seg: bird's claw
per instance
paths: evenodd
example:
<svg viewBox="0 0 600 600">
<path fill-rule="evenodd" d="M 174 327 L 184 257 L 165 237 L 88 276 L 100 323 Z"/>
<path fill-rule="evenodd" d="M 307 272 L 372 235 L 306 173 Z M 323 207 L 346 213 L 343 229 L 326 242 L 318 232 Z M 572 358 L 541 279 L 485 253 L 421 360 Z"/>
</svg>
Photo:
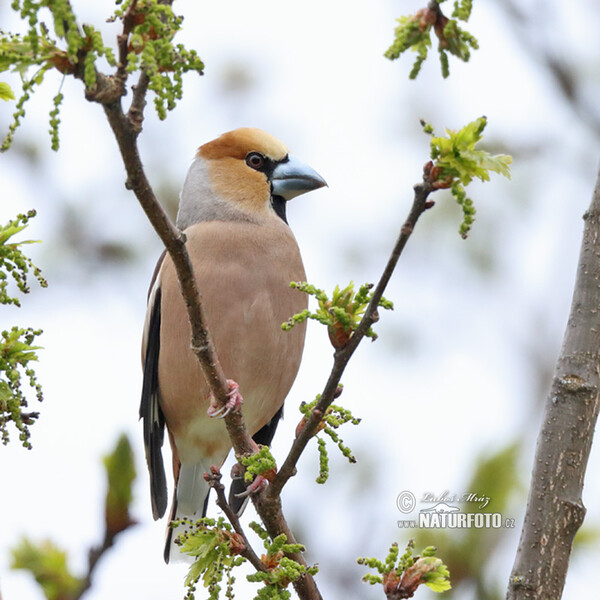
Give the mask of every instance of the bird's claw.
<svg viewBox="0 0 600 600">
<path fill-rule="evenodd" d="M 228 379 L 227 382 L 229 387 L 228 398 L 227 402 L 220 406 L 215 398 L 211 393 L 210 403 L 207 412 L 208 416 L 212 418 L 223 418 L 229 414 L 232 409 L 240 409 L 243 402 L 243 398 L 239 392 L 239 386 L 235 381 Z"/>
<path fill-rule="evenodd" d="M 246 489 L 245 491 L 236 495 L 236 497 L 243 498 L 249 496 L 266 488 L 269 483 L 268 479 L 261 475 L 257 475 L 252 482 Z"/>
</svg>

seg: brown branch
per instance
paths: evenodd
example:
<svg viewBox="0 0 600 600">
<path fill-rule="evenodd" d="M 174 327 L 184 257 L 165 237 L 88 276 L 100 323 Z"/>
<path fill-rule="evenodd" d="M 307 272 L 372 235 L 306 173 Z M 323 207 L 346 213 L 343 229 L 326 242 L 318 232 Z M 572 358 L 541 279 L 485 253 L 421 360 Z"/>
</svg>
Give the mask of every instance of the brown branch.
<svg viewBox="0 0 600 600">
<path fill-rule="evenodd" d="M 577 275 L 571 309 L 560 355 L 556 365 L 552 386 L 546 402 L 543 422 L 538 437 L 527 507 L 518 550 L 509 582 L 507 596 L 509 600 L 560 598 L 562 594 L 574 537 L 582 523 L 586 512 L 581 498 L 586 469 L 599 410 L 600 374 L 600 171 L 590 207 L 584 216 L 585 223 Z"/>
<path fill-rule="evenodd" d="M 127 68 L 129 48 L 129 36 L 135 24 L 135 13 L 137 6 L 137 0 L 133 0 L 126 11 L 122 18 L 123 28 L 121 35 L 117 36 L 118 52 L 118 68 L 117 75 L 126 78 L 127 76 Z"/>
<path fill-rule="evenodd" d="M 296 464 L 310 439 L 314 436 L 321 420 L 335 398 L 342 375 L 352 355 L 376 319 L 376 312 L 382 296 L 406 244 L 412 233 L 421 214 L 432 205 L 427 199 L 429 195 L 434 189 L 428 180 L 414 187 L 414 200 L 408 216 L 402 228 L 391 255 L 379 281 L 374 290 L 372 298 L 359 325 L 347 344 L 335 353 L 333 367 L 319 400 L 313 409 L 303 429 L 297 436 L 284 462 L 273 481 L 265 491 L 265 496 L 271 501 L 275 500 L 288 480 L 296 471 Z"/>
<path fill-rule="evenodd" d="M 137 139 L 142 127 L 145 98 L 148 88 L 148 76 L 142 72 L 134 91 L 131 107 L 127 115 L 123 112 L 121 98 L 126 92 L 123 79 L 118 75 L 109 77 L 98 72 L 95 90 L 86 90 L 86 98 L 102 105 L 118 144 L 127 175 L 126 187 L 133 191 L 147 217 L 163 243 L 174 265 L 192 328 L 191 348 L 198 358 L 206 381 L 217 401 L 223 404 L 227 403 L 229 389 L 206 324 L 199 291 L 197 287 L 191 262 L 185 244 L 185 234 L 175 227 L 159 203 L 144 172 L 137 145 Z M 224 420 L 237 455 L 253 454 L 253 448 L 240 412 L 231 411 Z M 121 50 L 130 25 L 125 23 L 123 33 L 119 42 Z M 164 0 L 164 4 L 170 4 L 170 0 Z"/>
<path fill-rule="evenodd" d="M 176 270 L 192 329 L 191 346 L 199 361 L 208 385 L 217 400 L 223 404 L 227 401 L 229 389 L 206 325 L 200 296 L 189 255 L 185 245 L 185 234 L 175 227 L 158 202 L 144 172 L 137 146 L 137 138 L 141 129 L 147 84 L 147 76 L 141 74 L 128 115 L 123 114 L 120 96 L 116 101 L 111 93 L 102 94 L 103 86 L 113 92 L 111 78 L 99 77 L 100 91 L 87 95 L 88 99 L 101 103 L 118 144 L 127 175 L 126 187 L 134 192 L 145 213 L 167 250 Z M 336 353 L 333 369 L 321 398 L 311 415 L 305 428 L 295 441 L 280 472 L 265 493 L 252 497 L 258 513 L 272 539 L 284 532 L 289 543 L 294 544 L 296 540 L 283 515 L 279 494 L 283 486 L 295 470 L 296 462 L 335 396 L 341 376 L 352 354 L 374 321 L 379 301 L 419 217 L 428 206 L 427 197 L 433 189 L 427 182 L 415 187 L 415 199 L 410 213 L 382 276 L 373 293 L 373 297 L 360 324 L 347 345 Z M 251 455 L 254 451 L 252 441 L 247 431 L 241 412 L 232 410 L 224 419 L 236 456 Z M 293 585 L 299 597 L 308 600 L 321 600 L 321 595 L 312 576 L 304 573 Z M 303 566 L 308 566 L 301 552 L 289 556 Z M 235 515 L 227 515 L 237 532 Z M 256 560 L 252 558 L 251 563 L 257 566 Z"/>
<path fill-rule="evenodd" d="M 92 93 L 86 92 L 87 99 L 102 104 L 109 123 L 117 141 L 127 175 L 126 187 L 134 192 L 142 208 L 164 245 L 175 267 L 192 330 L 191 347 L 199 361 L 206 381 L 217 401 L 223 404 L 228 400 L 229 388 L 220 364 L 209 332 L 206 325 L 199 291 L 197 287 L 192 264 L 185 245 L 185 234 L 173 225 L 156 198 L 144 171 L 137 147 L 137 138 L 142 127 L 145 98 L 148 87 L 148 77 L 142 72 L 135 89 L 132 102 L 128 115 L 124 114 L 121 103 L 122 88 L 120 96 L 115 93 L 115 79 L 98 74 L 98 85 Z M 237 457 L 255 453 L 252 443 L 240 411 L 232 411 L 223 419 Z M 277 512 L 272 512 L 272 503 L 268 513 L 258 512 L 269 533 L 274 537 L 285 532 L 289 542 L 294 544 L 294 538 L 282 514 L 280 503 Z M 299 597 L 308 600 L 319 600 L 321 596 L 311 575 L 306 574 L 293 584 Z M 294 559 L 306 566 L 302 555 L 293 555 Z M 235 529 L 236 515 L 227 515 Z M 259 569 L 257 561 L 249 558 L 255 567 Z"/>
<path fill-rule="evenodd" d="M 210 389 L 218 401 L 223 404 L 227 403 L 229 389 L 206 324 L 204 313 L 190 258 L 185 245 L 185 234 L 174 226 L 157 200 L 145 174 L 139 155 L 136 140 L 138 134 L 123 112 L 120 101 L 102 105 L 117 141 L 127 174 L 126 187 L 134 192 L 145 213 L 164 245 L 175 267 L 191 325 L 192 332 L 191 347 L 200 362 L 204 376 Z M 240 412 L 232 411 L 224 418 L 236 455 L 248 455 L 254 452 L 251 441 Z"/>
<path fill-rule="evenodd" d="M 146 93 L 148 88 L 148 76 L 142 72 L 134 90 L 132 102 L 127 116 L 123 111 L 120 98 L 125 94 L 124 66 L 127 31 L 127 24 L 119 40 L 120 60 L 119 68 L 124 74 L 107 77 L 98 73 L 96 88 L 85 93 L 88 100 L 101 103 L 118 144 L 127 175 L 126 187 L 134 192 L 147 217 L 162 241 L 175 267 L 192 330 L 191 347 L 198 359 L 208 386 L 219 403 L 227 402 L 229 389 L 206 324 L 201 300 L 190 258 L 185 245 L 185 234 L 174 226 L 158 202 L 148 181 L 141 162 L 137 146 L 137 139 L 142 127 Z M 420 215 L 427 207 L 426 197 L 433 190 L 427 183 L 415 187 L 415 201 L 395 248 L 358 328 L 344 349 L 336 353 L 334 366 L 320 402 L 312 413 L 304 430 L 295 441 L 279 475 L 265 493 L 254 496 L 253 501 L 269 535 L 274 538 L 282 533 L 286 535 L 288 543 L 297 543 L 284 517 L 279 496 L 282 487 L 293 473 L 299 456 L 314 433 L 326 409 L 333 400 L 343 371 L 354 351 L 374 321 L 379 301 L 407 241 Z M 236 456 L 250 455 L 255 451 L 240 411 L 231 411 L 224 419 Z M 320 600 L 321 596 L 313 577 L 307 573 L 292 583 L 299 597 L 308 600 Z M 236 515 L 228 510 L 222 486 L 216 486 L 219 504 L 237 532 L 247 541 Z M 248 559 L 258 569 L 262 564 L 248 543 Z M 301 552 L 289 556 L 303 566 L 308 566 Z"/>
<path fill-rule="evenodd" d="M 110 94 L 86 94 L 87 99 L 102 103 L 106 115 L 117 141 L 127 174 L 126 186 L 134 192 L 145 213 L 167 250 L 175 267 L 190 321 L 192 332 L 191 346 L 199 361 L 207 383 L 216 399 L 223 404 L 228 400 L 229 389 L 206 325 L 199 291 L 197 287 L 192 265 L 185 244 L 185 234 L 174 226 L 158 202 L 144 172 L 137 146 L 137 138 L 142 127 L 145 98 L 148 87 L 148 76 L 142 72 L 135 88 L 132 103 L 127 116 L 123 113 L 120 96 L 115 101 Z M 232 410 L 224 419 L 236 456 L 251 455 L 255 451 L 247 431 L 241 412 Z M 258 506 L 259 514 L 268 532 L 273 538 L 282 533 L 286 534 L 289 543 L 295 543 L 295 539 L 284 518 L 279 499 L 276 503 L 271 502 L 264 511 Z M 321 596 L 312 575 L 306 574 L 293 584 L 300 598 L 307 600 L 320 600 Z M 307 566 L 302 554 L 295 554 L 290 557 L 303 565 Z M 107 77 L 98 79 L 102 85 L 108 87 L 113 83 Z M 236 529 L 236 515 L 228 515 L 230 521 Z M 256 559 L 249 559 L 259 569 Z M 249 544 L 249 558 L 253 552 Z"/>
<path fill-rule="evenodd" d="M 253 503 L 270 537 L 273 539 L 282 533 L 286 535 L 287 543 L 292 544 L 298 543 L 293 533 L 289 527 L 282 511 L 280 496 L 276 495 L 263 493 L 252 496 Z M 293 587 L 300 598 L 308 600 L 322 600 L 322 597 L 313 578 L 310 574 L 306 573 L 298 578 L 300 579 L 293 582 Z M 308 566 L 302 552 L 298 553 L 290 553 L 286 554 L 289 558 L 306 567 Z M 266 489 L 269 490 L 270 486 Z"/>
<path fill-rule="evenodd" d="M 335 353 L 333 367 L 320 399 L 312 411 L 304 427 L 294 441 L 286 459 L 274 479 L 262 494 L 253 497 L 253 502 L 271 538 L 284 532 L 289 543 L 297 543 L 284 518 L 281 508 L 280 493 L 289 478 L 295 474 L 297 462 L 311 437 L 316 433 L 320 422 L 329 406 L 339 394 L 339 383 L 346 366 L 355 350 L 374 322 L 379 302 L 408 240 L 421 214 L 433 204 L 426 200 L 433 189 L 429 182 L 416 185 L 413 204 L 382 275 L 373 292 L 373 296 L 358 327 L 346 346 Z M 300 597 L 318 600 L 321 596 L 311 576 L 306 575 L 293 584 Z M 290 554 L 290 558 L 306 566 L 302 553 Z"/>
<path fill-rule="evenodd" d="M 149 78 L 145 72 L 142 72 L 138 80 L 137 84 L 133 86 L 133 97 L 127 116 L 127 117 L 136 136 L 142 132 L 143 114 L 146 104 L 146 95 L 148 90 Z"/>
<path fill-rule="evenodd" d="M 221 474 L 218 468 L 211 466 L 211 473 L 206 478 L 211 488 L 215 489 L 217 496 L 217 506 L 219 506 L 233 527 L 235 532 L 243 538 L 245 548 L 240 554 L 245 558 L 259 571 L 268 571 L 265 565 L 254 551 L 242 527 L 238 516 L 231 508 L 225 496 L 225 488 L 221 481 Z"/>
<path fill-rule="evenodd" d="M 209 332 L 206 325 L 199 291 L 197 287 L 192 265 L 185 244 L 185 234 L 174 226 L 157 200 L 145 174 L 139 155 L 136 141 L 143 119 L 144 96 L 147 89 L 141 76 L 142 87 L 138 88 L 132 104 L 136 111 L 134 120 L 123 114 L 120 97 L 117 101 L 103 102 L 104 95 L 96 96 L 86 95 L 87 99 L 101 103 L 118 144 L 127 175 L 126 187 L 134 192 L 145 213 L 164 245 L 175 267 L 192 329 L 191 347 L 198 359 L 208 386 L 219 403 L 225 404 L 229 398 L 229 388 L 220 364 Z M 248 456 L 255 451 L 240 411 L 232 411 L 223 419 L 237 457 Z M 271 502 L 265 510 L 259 509 L 259 515 L 272 538 L 284 532 L 290 543 L 296 543 L 283 515 L 280 503 L 275 504 Z M 293 584 L 300 598 L 307 600 L 320 600 L 321 596 L 312 575 L 305 574 Z M 302 554 L 293 554 L 292 558 L 301 564 L 307 566 Z M 110 78 L 103 77 L 103 83 Z"/>
<path fill-rule="evenodd" d="M 100 558 L 114 545 L 117 534 L 136 524 L 136 521 L 130 521 L 119 531 L 115 533 L 110 533 L 107 529 L 102 545 L 90 548 L 88 559 L 88 568 L 87 572 L 82 580 L 82 586 L 77 591 L 71 600 L 78 600 L 92 587 L 92 578 Z"/>
</svg>

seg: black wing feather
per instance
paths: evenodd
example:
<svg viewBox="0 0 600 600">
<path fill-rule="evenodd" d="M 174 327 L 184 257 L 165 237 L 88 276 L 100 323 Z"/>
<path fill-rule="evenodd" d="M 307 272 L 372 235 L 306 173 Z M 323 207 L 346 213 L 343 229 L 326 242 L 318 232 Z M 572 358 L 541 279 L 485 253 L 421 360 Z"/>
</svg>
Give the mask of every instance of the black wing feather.
<svg viewBox="0 0 600 600">
<path fill-rule="evenodd" d="M 254 434 L 253 439 L 257 444 L 270 446 L 276 431 L 279 422 L 283 415 L 283 404 L 280 408 L 267 424 L 262 427 L 259 431 Z"/>
<path fill-rule="evenodd" d="M 158 365 L 160 346 L 161 303 L 161 291 L 158 287 L 154 298 L 148 330 L 140 411 L 140 417 L 143 421 L 143 430 L 146 458 L 150 476 L 151 496 L 153 516 L 155 520 L 160 518 L 164 515 L 167 505 L 167 491 L 166 478 L 161 449 L 163 444 L 165 421 L 159 402 Z"/>
</svg>

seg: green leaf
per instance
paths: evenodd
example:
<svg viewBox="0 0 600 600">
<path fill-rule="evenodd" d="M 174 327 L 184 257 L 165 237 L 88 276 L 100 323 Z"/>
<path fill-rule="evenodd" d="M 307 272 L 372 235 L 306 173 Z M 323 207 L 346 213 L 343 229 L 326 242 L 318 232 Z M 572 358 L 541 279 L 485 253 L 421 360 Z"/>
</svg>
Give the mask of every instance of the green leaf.
<svg viewBox="0 0 600 600">
<path fill-rule="evenodd" d="M 223 516 L 218 519 L 202 518 L 194 522 L 188 519 L 182 519 L 171 524 L 172 527 L 181 527 L 183 532 L 178 535 L 174 542 L 181 547 L 181 552 L 195 558 L 184 581 L 189 591 L 185 600 L 190 600 L 194 598 L 194 592 L 198 581 L 202 580 L 204 587 L 210 590 L 209 600 L 218 600 L 221 581 L 227 575 L 227 588 L 229 593 L 233 580 L 231 573 L 234 568 L 243 564 L 245 560 L 240 554 L 244 549 L 244 540 L 240 535 L 232 531 L 231 525 L 225 522 Z"/>
<path fill-rule="evenodd" d="M 259 451 L 249 456 L 242 456 L 240 459 L 241 464 L 246 468 L 245 475 L 245 481 L 249 483 L 257 476 L 262 475 L 269 471 L 272 471 L 276 469 L 276 462 L 270 451 L 269 447 L 265 445 L 260 447 Z"/>
<path fill-rule="evenodd" d="M 449 77 L 448 53 L 453 54 L 465 62 L 470 59 L 470 50 L 478 48 L 478 42 L 474 36 L 460 28 L 456 20 L 447 18 L 442 12 L 439 6 L 440 2 L 431 2 L 413 15 L 400 17 L 397 21 L 398 25 L 395 29 L 393 43 L 384 54 L 387 59 L 394 60 L 409 49 L 417 55 L 409 76 L 410 80 L 416 78 L 432 44 L 432 34 L 438 38 L 438 51 L 440 59 L 443 78 Z M 466 22 L 470 16 L 472 8 L 472 0 L 462 0 L 456 2 L 452 16 Z"/>
<path fill-rule="evenodd" d="M 510 166 L 512 162 L 512 157 L 502 154 L 494 155 L 475 147 L 481 139 L 488 120 L 484 117 L 480 117 L 458 130 L 446 129 L 446 137 L 434 136 L 432 126 L 422 121 L 424 132 L 432 136 L 430 142 L 430 154 L 432 162 L 427 165 L 424 177 L 426 181 L 432 185 L 433 189 L 450 188 L 454 197 L 463 210 L 463 221 L 459 230 L 462 237 L 466 237 L 474 220 L 475 210 L 472 200 L 468 198 L 464 188 L 476 178 L 482 181 L 489 181 L 491 171 L 511 179 Z"/>
<path fill-rule="evenodd" d="M 8 427 L 11 423 L 17 428 L 22 445 L 26 448 L 31 448 L 29 427 L 38 418 L 38 413 L 25 411 L 28 404 L 23 388 L 23 376 L 35 392 L 38 400 L 42 400 L 41 386 L 37 382 L 35 373 L 29 363 L 37 360 L 37 351 L 40 347 L 33 344 L 34 338 L 41 334 L 41 330 L 36 330 L 14 326 L 10 330 L 0 331 L 0 438 L 3 444 L 7 444 L 10 438 Z M 42 286 L 47 285 L 39 270 L 21 250 L 21 246 L 33 242 L 29 240 L 16 242 L 11 239 L 25 229 L 30 218 L 35 217 L 35 211 L 31 211 L 26 215 L 19 215 L 0 228 L 0 304 L 20 305 L 19 298 L 9 293 L 8 286 L 10 280 L 14 281 L 19 291 L 26 294 L 29 290 L 28 283 L 28 274 L 31 270 Z"/>
<path fill-rule="evenodd" d="M 46 288 L 47 284 L 41 273 L 40 269 L 20 250 L 21 245 L 33 243 L 32 239 L 18 242 L 10 242 L 11 238 L 23 230 L 27 225 L 30 219 L 36 215 L 35 211 L 30 211 L 25 215 L 20 213 L 16 219 L 10 221 L 5 225 L 0 227 L 0 304 L 9 304 L 20 305 L 18 298 L 8 293 L 8 279 L 7 274 L 8 272 L 20 291 L 25 294 L 29 292 L 28 281 L 28 274 L 31 270 L 41 286 Z"/>
<path fill-rule="evenodd" d="M 8 84 L 4 82 L 0 82 L 0 99 L 6 101 L 15 99 L 15 96 L 11 88 Z"/>
<path fill-rule="evenodd" d="M 48 600 L 61 600 L 76 597 L 83 584 L 82 580 L 72 575 L 68 567 L 66 553 L 49 541 L 34 543 L 25 537 L 11 552 L 12 557 L 11 568 L 28 570 L 42 588 L 44 594 Z"/>
<path fill-rule="evenodd" d="M 128 511 L 132 500 L 132 485 L 136 476 L 133 452 L 127 436 L 122 433 L 115 448 L 111 454 L 105 456 L 103 460 L 107 477 L 107 490 L 105 508 L 105 518 L 106 530 L 109 535 L 113 536 L 130 526 L 133 522 Z"/>
<path fill-rule="evenodd" d="M 398 598 L 412 598 L 420 585 L 425 584 L 435 592 L 443 592 L 451 589 L 449 570 L 442 560 L 435 557 L 436 548 L 432 546 L 425 548 L 420 556 L 413 557 L 414 541 L 410 539 L 404 553 L 400 557 L 398 543 L 393 543 L 385 560 L 381 561 L 375 558 L 358 558 L 357 563 L 376 570 L 380 575 L 367 574 L 361 579 L 370 585 L 382 584 L 386 593 L 393 591 Z"/>
<path fill-rule="evenodd" d="M 56 69 L 62 74 L 83 78 L 89 93 L 94 90 L 97 77 L 98 59 L 104 59 L 114 70 L 106 76 L 114 77 L 118 68 L 114 49 L 104 41 L 101 32 L 90 25 L 78 23 L 70 0 L 21 1 L 15 0 L 12 5 L 29 28 L 24 35 L 13 35 L 0 32 L 0 72 L 9 70 L 19 74 L 23 81 L 23 91 L 16 105 L 12 122 L 0 148 L 3 152 L 9 148 L 25 114 L 24 106 L 30 97 L 34 86 L 41 84 L 47 70 Z M 117 2 L 118 7 L 111 20 L 128 18 L 129 39 L 127 44 L 130 50 L 118 77 L 142 70 L 149 78 L 149 90 L 155 94 L 154 102 L 159 118 L 163 119 L 182 97 L 182 75 L 190 71 L 203 75 L 204 64 L 194 50 L 189 50 L 181 44 L 175 44 L 173 40 L 181 28 L 183 18 L 174 13 L 170 3 L 160 0 L 126 1 Z M 50 117 L 52 149 L 58 149 L 57 127 L 58 105 L 56 99 Z M 122 94 L 126 94 L 127 86 L 122 85 Z M 117 46 L 119 39 L 114 39 L 112 45 Z M 32 67 L 37 70 L 30 76 Z M 9 88 L 3 92 L 9 94 Z"/>
<path fill-rule="evenodd" d="M 43 397 L 41 387 L 37 381 L 35 373 L 28 363 L 38 360 L 36 352 L 40 347 L 32 345 L 33 339 L 42 332 L 27 328 L 20 328 L 15 326 L 10 330 L 0 332 L 0 437 L 4 445 L 10 440 L 8 426 L 11 422 L 19 433 L 19 439 L 25 448 L 31 448 L 29 427 L 38 418 L 38 413 L 25 412 L 28 403 L 23 390 L 22 378 L 24 374 L 30 385 L 36 393 L 37 399 L 41 401 Z"/>
<path fill-rule="evenodd" d="M 297 324 L 303 322 L 307 319 L 313 319 L 327 326 L 330 340 L 333 346 L 337 349 L 343 348 L 347 343 L 360 323 L 365 312 L 373 296 L 371 290 L 373 284 L 363 284 L 358 291 L 354 291 L 354 284 L 351 280 L 349 285 L 342 289 L 338 285 L 334 290 L 331 298 L 322 290 L 306 282 L 292 282 L 290 286 L 315 297 L 318 302 L 318 309 L 314 312 L 306 310 L 291 317 L 286 323 L 282 324 L 282 329 L 288 331 Z M 382 297 L 379 302 L 378 306 L 387 310 L 393 310 L 393 303 Z M 371 327 L 365 335 L 373 340 L 377 339 L 377 335 Z"/>
<path fill-rule="evenodd" d="M 419 565 L 419 563 L 423 563 L 428 570 L 423 576 L 424 583 L 434 592 L 440 593 L 451 589 L 451 585 L 449 580 L 450 574 L 446 565 L 438 558 L 432 557 L 423 557 L 416 561 L 415 566 Z"/>
</svg>

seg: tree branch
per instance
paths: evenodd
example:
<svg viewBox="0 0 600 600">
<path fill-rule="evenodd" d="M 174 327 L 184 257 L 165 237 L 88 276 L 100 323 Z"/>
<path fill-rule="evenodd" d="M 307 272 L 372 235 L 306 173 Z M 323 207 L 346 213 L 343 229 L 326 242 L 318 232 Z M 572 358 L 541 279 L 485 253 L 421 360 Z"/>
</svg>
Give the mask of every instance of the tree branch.
<svg viewBox="0 0 600 600">
<path fill-rule="evenodd" d="M 129 49 L 129 36 L 134 26 L 135 13 L 137 6 L 137 0 L 132 0 L 132 1 L 122 18 L 123 30 L 121 34 L 117 36 L 118 52 L 118 66 L 117 75 L 126 78 L 127 76 L 127 60 Z"/>
<path fill-rule="evenodd" d="M 146 94 L 148 90 L 149 79 L 146 73 L 142 71 L 137 84 L 133 86 L 133 97 L 127 116 L 134 132 L 137 136 L 142 130 L 143 114 L 146 104 Z"/>
<path fill-rule="evenodd" d="M 93 90 L 86 90 L 86 99 L 102 105 L 118 145 L 127 176 L 126 187 L 133 191 L 147 217 L 163 243 L 175 267 L 186 306 L 192 330 L 191 348 L 197 356 L 208 385 L 218 402 L 224 405 L 228 399 L 229 388 L 220 364 L 209 332 L 205 324 L 204 314 L 190 259 L 185 244 L 185 234 L 175 227 L 159 203 L 146 176 L 138 151 L 137 138 L 142 128 L 149 78 L 143 70 L 134 89 L 132 102 L 127 116 L 123 111 L 121 99 L 126 93 L 126 78 L 127 42 L 132 25 L 136 2 L 132 2 L 123 20 L 123 30 L 119 38 L 119 64 L 115 76 L 107 76 L 101 73 L 96 73 L 96 84 Z M 253 454 L 253 447 L 240 412 L 232 410 L 224 420 L 237 455 Z M 82 64 L 73 75 L 83 80 Z M 165 4 L 171 4 L 173 0 L 161 0 Z"/>
<path fill-rule="evenodd" d="M 574 537 L 584 519 L 586 510 L 581 497 L 586 469 L 599 409 L 600 373 L 600 170 L 589 209 L 584 216 L 585 223 L 577 275 L 571 309 L 560 355 L 556 365 L 552 386 L 546 402 L 543 421 L 538 438 L 527 508 L 517 554 L 509 582 L 507 596 L 509 600 L 560 598 L 562 594 Z"/>
<path fill-rule="evenodd" d="M 95 89 L 86 91 L 86 98 L 102 105 L 119 147 L 127 175 L 126 187 L 134 192 L 145 213 L 164 245 L 175 267 L 192 330 L 191 347 L 199 361 L 206 381 L 217 401 L 224 404 L 228 400 L 229 387 L 217 357 L 210 333 L 206 326 L 202 304 L 193 269 L 185 244 L 185 234 L 175 227 L 158 202 L 143 169 L 137 146 L 137 138 L 142 128 L 145 99 L 148 88 L 148 77 L 143 71 L 135 87 L 129 112 L 125 115 L 120 99 L 125 93 L 124 67 L 128 25 L 125 21 L 123 34 L 119 37 L 120 62 L 116 76 L 110 77 L 98 73 Z M 429 206 L 426 199 L 433 188 L 425 182 L 415 187 L 415 201 L 393 252 L 362 320 L 346 347 L 336 353 L 333 370 L 326 385 L 321 400 L 313 411 L 304 430 L 295 441 L 280 473 L 264 493 L 253 496 L 253 501 L 269 535 L 274 538 L 284 532 L 290 544 L 297 543 L 284 517 L 279 496 L 282 487 L 293 473 L 298 458 L 315 432 L 319 422 L 333 400 L 342 374 L 352 354 L 375 320 L 378 303 L 420 214 Z M 255 451 L 240 411 L 231 411 L 224 419 L 236 456 L 250 455 Z M 299 597 L 308 600 L 320 600 L 321 596 L 313 577 L 308 572 L 292 583 Z M 218 500 L 236 531 L 244 537 L 237 517 L 223 507 L 224 494 L 217 489 Z M 262 564 L 248 544 L 248 559 L 258 570 Z M 290 558 L 307 567 L 302 553 L 293 553 Z"/>
<path fill-rule="evenodd" d="M 208 386 L 218 402 L 224 405 L 229 398 L 229 386 L 218 359 L 210 333 L 207 329 L 201 299 L 190 258 L 185 245 L 185 234 L 174 226 L 156 198 L 144 171 L 137 145 L 137 138 L 142 127 L 145 98 L 148 87 L 148 76 L 142 72 L 135 88 L 132 103 L 127 117 L 122 110 L 121 98 L 125 90 L 115 99 L 115 79 L 98 74 L 97 85 L 93 93 L 86 92 L 87 99 L 102 104 L 109 123 L 116 139 L 127 175 L 126 187 L 133 191 L 147 217 L 163 243 L 175 267 L 192 330 L 191 347 L 198 359 Z M 234 410 L 229 412 L 223 420 L 237 457 L 254 454 L 254 446 L 246 428 L 242 413 Z M 260 517 L 273 538 L 283 532 L 287 535 L 289 544 L 296 542 L 283 516 L 279 502 L 274 512 L 272 502 L 266 512 L 259 510 Z M 321 596 L 311 574 L 305 574 L 293 584 L 300 598 L 308 600 L 319 600 Z M 301 564 L 308 566 L 300 553 L 291 557 Z M 235 520 L 230 519 L 235 529 Z"/>
<path fill-rule="evenodd" d="M 382 275 L 374 291 L 373 296 L 359 325 L 346 346 L 335 353 L 333 367 L 320 399 L 311 413 L 304 427 L 294 441 L 286 459 L 273 480 L 263 492 L 252 497 L 255 506 L 271 538 L 284 532 L 289 543 L 297 543 L 284 518 L 281 508 L 280 493 L 289 478 L 295 474 L 297 462 L 311 437 L 315 435 L 319 424 L 328 408 L 338 394 L 339 382 L 347 364 L 355 350 L 371 326 L 375 321 L 379 302 L 408 240 L 421 214 L 434 203 L 426 201 L 433 188 L 431 184 L 425 180 L 416 186 L 413 204 Z M 306 575 L 293 584 L 300 597 L 319 600 L 321 596 L 311 576 Z M 307 565 L 301 553 L 289 556 L 301 564 Z"/>
<path fill-rule="evenodd" d="M 174 265 L 191 324 L 192 334 L 191 347 L 200 362 L 204 376 L 211 391 L 220 403 L 225 404 L 228 399 L 229 388 L 217 356 L 211 336 L 207 328 L 203 309 L 190 258 L 185 245 L 185 234 L 175 227 L 158 202 L 148 181 L 140 159 L 136 141 L 137 134 L 130 122 L 124 114 L 120 101 L 102 105 L 117 141 L 127 174 L 126 187 L 134 192 L 145 213 L 164 245 Z M 253 453 L 253 448 L 240 411 L 231 411 L 224 420 L 237 455 L 248 455 Z M 141 106 L 141 100 L 137 99 L 136 106 Z"/>
<path fill-rule="evenodd" d="M 272 500 L 279 496 L 282 489 L 289 479 L 296 471 L 296 464 L 310 439 L 314 436 L 321 420 L 334 399 L 344 371 L 352 355 L 376 319 L 378 305 L 406 244 L 412 233 L 421 214 L 434 204 L 426 199 L 435 188 L 424 178 L 423 182 L 414 186 L 414 198 L 412 206 L 381 277 L 373 292 L 372 298 L 357 328 L 347 344 L 342 349 L 335 351 L 333 368 L 319 400 L 313 409 L 304 427 L 295 440 L 283 464 L 265 492 L 266 497 Z"/>
<path fill-rule="evenodd" d="M 254 551 L 242 527 L 238 516 L 231 508 L 226 498 L 224 485 L 221 482 L 221 474 L 219 468 L 213 467 L 208 475 L 207 480 L 211 488 L 215 489 L 217 496 L 217 506 L 219 506 L 233 527 L 235 532 L 243 538 L 245 548 L 241 555 L 251 563 L 257 571 L 266 571 L 267 569 L 265 565 Z"/>
<path fill-rule="evenodd" d="M 87 572 L 82 580 L 82 586 L 73 597 L 72 600 L 78 600 L 92 587 L 92 578 L 100 558 L 114 545 L 115 539 L 117 534 L 131 526 L 137 524 L 134 522 L 130 522 L 120 531 L 115 534 L 111 533 L 107 530 L 105 532 L 105 536 L 102 545 L 94 547 L 89 550 L 88 563 L 88 568 Z"/>
</svg>

